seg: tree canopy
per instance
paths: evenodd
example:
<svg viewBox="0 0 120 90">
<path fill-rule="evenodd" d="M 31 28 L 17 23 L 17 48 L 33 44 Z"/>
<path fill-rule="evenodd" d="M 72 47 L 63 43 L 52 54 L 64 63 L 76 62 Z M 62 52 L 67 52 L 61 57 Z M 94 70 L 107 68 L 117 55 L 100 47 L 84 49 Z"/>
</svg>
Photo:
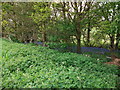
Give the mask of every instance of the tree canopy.
<svg viewBox="0 0 120 90">
<path fill-rule="evenodd" d="M 31 2 L 27 3 L 19 2 L 6 2 L 2 3 L 2 12 L 3 10 L 2 17 L 2 36 L 10 39 L 19 41 L 20 42 L 30 42 L 37 41 L 48 42 L 52 42 L 67 43 L 76 44 L 77 46 L 76 52 L 81 54 L 81 47 L 82 45 L 89 46 L 101 47 L 105 47 L 113 49 L 118 49 L 120 45 L 119 40 L 120 42 L 120 6 L 120 2 L 88 2 L 84 0 L 80 2 L 61 2 L 57 3 L 53 2 Z"/>
</svg>

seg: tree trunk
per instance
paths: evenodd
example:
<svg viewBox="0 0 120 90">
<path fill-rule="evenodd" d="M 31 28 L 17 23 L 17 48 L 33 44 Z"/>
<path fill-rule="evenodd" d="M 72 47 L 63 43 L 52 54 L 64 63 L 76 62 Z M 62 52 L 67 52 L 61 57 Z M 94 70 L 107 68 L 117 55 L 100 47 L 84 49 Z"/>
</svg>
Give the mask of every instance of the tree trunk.
<svg viewBox="0 0 120 90">
<path fill-rule="evenodd" d="M 38 37 L 36 32 L 33 32 L 32 38 L 32 42 L 37 41 L 37 39 Z"/>
<path fill-rule="evenodd" d="M 42 37 L 42 41 L 45 42 L 46 42 L 46 34 L 47 33 L 43 32 Z"/>
<path fill-rule="evenodd" d="M 77 39 L 77 53 L 81 53 L 81 48 L 80 39 Z"/>
<path fill-rule="evenodd" d="M 63 13 L 63 17 L 65 21 L 66 20 L 65 9 L 65 5 L 66 5 L 64 1 L 63 3 L 62 9 Z"/>
<path fill-rule="evenodd" d="M 115 40 L 114 35 L 111 35 L 110 37 L 110 41 L 111 45 L 110 43 L 111 49 L 112 52 L 115 48 L 114 45 L 115 47 L 114 42 Z"/>
<path fill-rule="evenodd" d="M 116 42 L 115 49 L 118 49 L 118 47 L 120 39 L 120 34 L 117 34 L 116 38 Z"/>
<path fill-rule="evenodd" d="M 90 25 L 90 20 L 91 20 L 89 16 L 89 11 L 88 13 L 88 18 L 89 22 L 88 20 L 88 25 L 87 38 L 87 44 L 89 47 L 90 39 L 90 30 L 91 32 Z M 88 6 L 88 11 L 90 8 L 90 6 Z"/>
<path fill-rule="evenodd" d="M 87 36 L 87 44 L 89 47 L 90 39 L 90 30 L 91 32 L 90 27 L 88 27 Z"/>
<path fill-rule="evenodd" d="M 78 32 L 77 30 L 77 37 L 76 35 L 77 43 L 77 53 L 81 53 L 81 32 Z"/>
<path fill-rule="evenodd" d="M 46 36 L 46 32 L 44 30 L 42 36 L 43 46 L 45 46 L 46 38 L 47 40 Z"/>
<path fill-rule="evenodd" d="M 79 18 L 76 23 L 76 32 L 77 44 L 77 53 L 82 53 L 81 50 L 81 29 L 80 22 L 80 18 Z M 78 17 L 79 17 L 79 16 L 78 15 Z"/>
</svg>

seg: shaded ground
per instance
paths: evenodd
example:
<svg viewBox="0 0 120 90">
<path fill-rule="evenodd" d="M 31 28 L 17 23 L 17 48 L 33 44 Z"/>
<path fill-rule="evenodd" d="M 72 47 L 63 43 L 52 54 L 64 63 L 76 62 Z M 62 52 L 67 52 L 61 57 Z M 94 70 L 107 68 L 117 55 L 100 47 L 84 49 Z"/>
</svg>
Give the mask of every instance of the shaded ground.
<svg viewBox="0 0 120 90">
<path fill-rule="evenodd" d="M 94 56 L 92 57 L 100 58 L 100 55 L 109 56 L 111 55 L 110 52 L 111 54 L 110 50 L 104 48 L 94 47 L 81 47 L 82 54 L 83 53 L 87 53 L 89 57 L 90 55 L 91 57 Z M 70 46 L 60 47 L 59 45 L 57 46 L 54 47 L 54 46 L 48 48 L 54 49 L 60 51 L 64 51 L 62 52 L 67 51 L 72 52 L 76 52 L 77 46 Z M 120 64 L 119 63 L 120 59 L 117 57 L 114 57 L 114 60 L 113 57 L 109 57 L 109 60 L 111 60 L 104 63 L 108 64 L 117 65 L 119 66 Z M 41 42 L 33 42 L 38 45 L 43 45 L 41 46 L 45 45 Z M 118 54 L 115 55 L 120 54 L 120 50 L 114 50 L 113 52 Z M 116 58 L 118 60 L 119 59 L 119 61 L 116 61 Z M 97 57 L 95 56 L 98 55 Z"/>
<path fill-rule="evenodd" d="M 87 52 L 99 54 L 103 54 L 110 53 L 110 50 L 104 48 L 94 47 L 81 47 L 81 51 L 84 53 Z M 76 52 L 77 46 L 68 46 L 66 47 L 62 47 L 64 48 L 58 47 L 51 47 L 53 48 L 49 47 L 52 49 L 55 49 L 61 51 L 65 51 Z M 43 45 L 43 43 L 41 42 L 34 42 L 34 44 L 39 45 Z M 120 53 L 120 50 L 115 50 L 112 52 L 119 53 Z"/>
</svg>

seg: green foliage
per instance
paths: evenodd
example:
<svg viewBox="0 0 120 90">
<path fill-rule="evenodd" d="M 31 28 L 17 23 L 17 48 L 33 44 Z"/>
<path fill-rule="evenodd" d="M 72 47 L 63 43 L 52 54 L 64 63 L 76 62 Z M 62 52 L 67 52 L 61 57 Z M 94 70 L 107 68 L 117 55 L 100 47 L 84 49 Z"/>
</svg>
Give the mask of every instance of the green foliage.
<svg viewBox="0 0 120 90">
<path fill-rule="evenodd" d="M 35 12 L 32 13 L 32 17 L 34 20 L 38 25 L 47 23 L 47 19 L 48 21 L 50 19 L 51 11 L 50 7 L 50 3 L 44 2 L 37 2 L 39 3 L 34 3 L 33 9 L 34 7 Z"/>
<path fill-rule="evenodd" d="M 66 19 L 67 20 L 57 20 L 55 24 L 56 25 L 52 25 L 52 32 L 48 31 L 52 37 L 54 35 L 55 40 L 57 38 L 56 42 L 57 40 L 61 41 L 60 40 L 63 42 L 71 42 L 70 36 L 74 36 L 75 34 L 75 27 L 74 22 L 72 22 Z"/>
<path fill-rule="evenodd" d="M 42 42 L 43 40 L 45 42 L 47 38 L 46 35 L 47 30 L 51 27 L 50 26 L 49 24 L 51 23 L 51 16 L 52 12 L 50 6 L 51 4 L 47 2 L 35 2 L 32 8 L 34 9 L 34 12 L 32 12 L 31 17 L 38 27 L 38 29 L 39 29 L 37 33 L 38 33 L 39 36 L 43 36 L 39 38 L 42 38 Z"/>
<path fill-rule="evenodd" d="M 76 3 L 64 2 L 58 2 L 60 3 L 52 2 L 31 2 L 27 3 L 21 2 L 23 3 L 17 2 L 6 2 L 2 3 L 2 36 L 5 37 L 10 38 L 14 41 L 18 40 L 22 42 L 39 41 L 43 40 L 41 41 L 45 42 L 48 41 L 68 43 L 77 43 L 77 39 L 76 36 L 81 38 L 81 35 L 83 39 L 84 40 L 80 39 L 81 44 L 83 41 L 85 45 L 92 46 L 90 45 L 99 46 L 104 46 L 104 44 L 109 44 L 110 46 L 110 37 L 111 37 L 115 38 L 114 43 L 118 47 L 120 37 L 119 33 L 120 33 L 120 17 L 119 13 L 120 13 L 119 7 L 120 3 L 118 2 L 89 2 L 82 0 L 84 1 Z M 94 28 L 97 28 L 95 34 L 94 32 Z M 79 10 L 80 8 L 81 6 L 81 10 Z M 10 37 L 13 36 L 12 38 Z"/>
<path fill-rule="evenodd" d="M 63 31 L 61 32 L 65 31 L 65 34 L 67 31 L 69 35 L 69 33 L 73 35 L 74 33 L 75 35 L 75 31 L 73 30 L 75 30 L 75 26 L 74 23 L 68 20 L 63 20 L 65 21 L 60 20 L 62 21 L 58 21 L 56 27 L 57 29 Z"/>
<path fill-rule="evenodd" d="M 32 17 L 30 17 L 33 11 L 33 7 L 32 9 L 33 3 L 27 3 L 21 2 L 23 3 L 15 2 L 8 2 L 6 3 L 2 3 L 3 9 L 2 7 L 3 13 L 2 19 L 3 31 L 2 29 L 3 36 L 8 37 L 6 38 L 11 38 L 8 36 L 12 36 L 11 35 L 18 39 L 18 40 L 23 42 L 29 39 L 34 37 L 36 35 L 37 29 L 36 31 L 36 26 L 34 22 L 31 18 Z"/>
<path fill-rule="evenodd" d="M 62 52 L 69 52 L 73 49 L 71 47 L 76 45 L 69 43 L 63 43 L 57 42 L 59 43 L 53 42 L 48 42 L 47 41 L 46 46 L 47 44 L 50 49 L 54 49 Z"/>
<path fill-rule="evenodd" d="M 3 39 L 2 44 L 3 42 L 2 59 L 2 87 L 5 88 L 53 88 L 115 88 L 117 78 L 118 78 L 116 74 L 117 70 L 117 66 L 107 65 L 103 63 L 99 63 L 101 62 L 95 59 L 97 58 L 87 57 L 86 55 L 82 55 L 71 53 L 61 53 L 55 50 L 52 50 L 44 47 L 38 46 L 31 46 L 30 44 L 26 45 L 17 43 L 9 42 Z"/>
<path fill-rule="evenodd" d="M 118 28 L 119 24 L 118 26 L 119 18 L 118 19 L 119 14 L 119 1 L 118 3 L 114 2 L 109 2 L 111 3 L 103 3 L 103 5 L 101 9 L 100 9 L 102 12 L 101 16 L 105 17 L 104 18 L 104 19 L 100 24 L 103 26 L 101 28 L 105 31 L 102 33 L 112 34 L 113 35 L 117 33 Z"/>
</svg>

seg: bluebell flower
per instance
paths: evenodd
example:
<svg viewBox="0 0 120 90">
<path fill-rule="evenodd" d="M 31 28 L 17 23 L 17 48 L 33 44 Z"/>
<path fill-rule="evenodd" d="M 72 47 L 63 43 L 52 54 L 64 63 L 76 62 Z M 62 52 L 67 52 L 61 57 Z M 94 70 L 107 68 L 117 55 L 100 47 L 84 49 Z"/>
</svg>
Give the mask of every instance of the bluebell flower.
<svg viewBox="0 0 120 90">
<path fill-rule="evenodd" d="M 42 45 L 44 43 L 40 42 L 34 42 L 35 44 Z"/>
</svg>

